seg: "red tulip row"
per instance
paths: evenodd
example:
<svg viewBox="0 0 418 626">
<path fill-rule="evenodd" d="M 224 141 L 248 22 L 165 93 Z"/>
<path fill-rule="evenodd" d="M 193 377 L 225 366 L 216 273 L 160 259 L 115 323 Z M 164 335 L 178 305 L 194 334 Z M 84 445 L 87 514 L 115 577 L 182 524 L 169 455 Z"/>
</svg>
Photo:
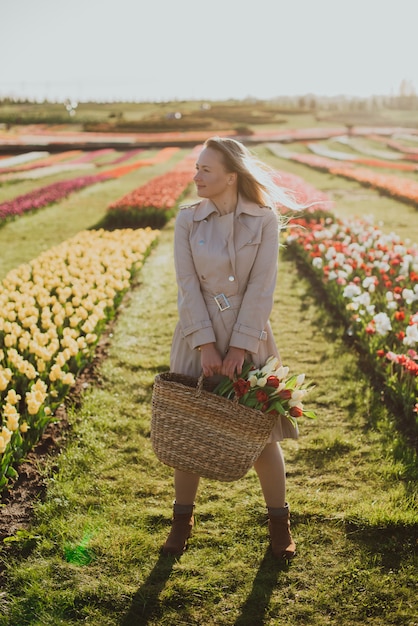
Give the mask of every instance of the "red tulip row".
<svg viewBox="0 0 418 626">
<path fill-rule="evenodd" d="M 201 146 L 197 146 L 194 150 L 175 166 L 172 170 L 149 181 L 110 205 L 103 225 L 113 228 L 118 227 L 140 227 L 149 226 L 160 229 L 174 214 L 175 208 L 181 197 L 192 182 L 196 155 L 201 150 Z"/>
<path fill-rule="evenodd" d="M 385 161 L 380 159 L 366 158 L 360 157 L 354 159 L 353 162 L 371 166 L 372 167 L 380 167 L 390 169 L 394 169 L 404 171 L 418 171 L 418 166 L 410 163 L 401 163 L 397 162 Z"/>
<path fill-rule="evenodd" d="M 167 147 L 158 151 L 158 152 L 155 156 L 148 159 L 143 159 L 123 165 L 104 171 L 103 174 L 111 178 L 118 178 L 132 171 L 141 167 L 151 166 L 165 162 L 171 158 L 179 149 L 178 147 Z"/>
</svg>

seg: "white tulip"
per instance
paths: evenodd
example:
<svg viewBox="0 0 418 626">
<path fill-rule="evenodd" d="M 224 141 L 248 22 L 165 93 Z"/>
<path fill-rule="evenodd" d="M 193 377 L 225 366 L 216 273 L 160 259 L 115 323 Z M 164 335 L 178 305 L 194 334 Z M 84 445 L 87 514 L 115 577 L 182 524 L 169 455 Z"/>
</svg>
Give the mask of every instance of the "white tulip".
<svg viewBox="0 0 418 626">
<path fill-rule="evenodd" d="M 294 402 L 300 402 L 302 399 L 306 394 L 306 390 L 300 390 L 295 389 L 297 390 L 293 390 L 291 397 L 291 401 Z"/>
<path fill-rule="evenodd" d="M 305 379 L 305 375 L 304 373 L 297 375 L 296 383 L 298 386 L 302 385 Z"/>
<path fill-rule="evenodd" d="M 383 336 L 387 334 L 392 328 L 390 320 L 386 313 L 382 312 L 377 314 L 373 317 L 377 334 Z"/>
<path fill-rule="evenodd" d="M 289 403 L 289 407 L 296 407 L 302 410 L 303 410 L 303 405 L 301 401 L 290 399 L 288 405 Z"/>
<path fill-rule="evenodd" d="M 418 326 L 416 325 L 409 325 L 406 329 L 406 335 L 403 340 L 404 345 L 411 346 L 413 346 L 418 343 Z"/>
<path fill-rule="evenodd" d="M 321 269 L 323 265 L 323 261 L 321 257 L 314 257 L 312 261 L 312 265 L 317 269 Z"/>
<path fill-rule="evenodd" d="M 280 380 L 285 379 L 288 375 L 289 371 L 289 367 L 281 366 L 277 368 L 275 372 L 276 377 Z"/>
<path fill-rule="evenodd" d="M 274 356 L 270 356 L 267 360 L 265 364 L 261 369 L 260 372 L 263 374 L 273 374 L 273 373 L 276 369 L 276 368 L 280 366 L 280 362 L 278 358 Z"/>
</svg>

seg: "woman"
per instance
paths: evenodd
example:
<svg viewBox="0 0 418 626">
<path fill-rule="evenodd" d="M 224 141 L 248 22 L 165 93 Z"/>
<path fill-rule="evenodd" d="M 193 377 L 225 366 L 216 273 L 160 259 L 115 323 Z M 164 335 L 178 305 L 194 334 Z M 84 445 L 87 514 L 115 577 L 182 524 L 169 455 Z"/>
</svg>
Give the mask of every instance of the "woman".
<svg viewBox="0 0 418 626">
<path fill-rule="evenodd" d="M 205 376 L 225 375 L 231 378 L 241 373 L 244 360 L 252 360 L 258 368 L 272 355 L 278 356 L 269 321 L 276 281 L 278 253 L 278 216 L 273 208 L 277 202 L 296 208 L 281 189 L 274 185 L 267 167 L 255 159 L 241 143 L 233 139 L 214 137 L 206 141 L 197 162 L 194 180 L 201 201 L 181 209 L 176 219 L 174 253 L 178 290 L 179 321 L 174 334 L 170 363 L 171 371 L 196 377 L 203 371 Z M 286 437 L 297 438 L 297 431 L 287 418 L 280 417 L 268 442 L 254 466 L 260 482 L 268 513 L 270 541 L 275 557 L 288 559 L 294 556 L 296 547 L 290 532 L 289 509 L 285 494 L 285 465 L 279 441 Z M 163 547 L 163 552 L 178 555 L 184 551 L 193 526 L 193 510 L 200 476 L 175 469 L 175 498 L 171 531 Z"/>
</svg>

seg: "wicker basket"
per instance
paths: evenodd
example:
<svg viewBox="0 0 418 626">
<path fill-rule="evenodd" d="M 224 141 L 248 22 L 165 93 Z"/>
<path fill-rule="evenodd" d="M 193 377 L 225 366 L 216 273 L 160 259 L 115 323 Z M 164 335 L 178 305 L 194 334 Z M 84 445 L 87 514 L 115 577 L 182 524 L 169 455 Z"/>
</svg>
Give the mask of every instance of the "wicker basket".
<svg viewBox="0 0 418 626">
<path fill-rule="evenodd" d="M 209 383 L 202 377 L 198 379 L 168 372 L 156 376 L 153 389 L 152 404 L 151 439 L 154 451 L 159 460 L 169 466 L 208 478 L 223 481 L 233 481 L 243 477 L 252 466 L 262 451 L 274 426 L 275 418 L 271 415 L 244 406 L 210 392 Z"/>
</svg>

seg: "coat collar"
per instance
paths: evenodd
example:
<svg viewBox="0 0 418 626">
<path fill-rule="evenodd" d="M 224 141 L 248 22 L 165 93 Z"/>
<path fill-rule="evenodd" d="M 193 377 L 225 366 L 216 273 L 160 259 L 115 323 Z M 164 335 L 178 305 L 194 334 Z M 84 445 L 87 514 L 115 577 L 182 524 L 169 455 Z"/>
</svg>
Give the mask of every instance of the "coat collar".
<svg viewBox="0 0 418 626">
<path fill-rule="evenodd" d="M 251 201 L 245 198 L 239 193 L 237 207 L 235 212 L 237 217 L 242 213 L 258 217 L 262 217 L 268 209 L 267 207 L 262 207 Z M 193 217 L 193 221 L 201 221 L 205 219 L 213 213 L 219 213 L 216 207 L 210 199 L 202 199 L 197 205 Z"/>
</svg>

